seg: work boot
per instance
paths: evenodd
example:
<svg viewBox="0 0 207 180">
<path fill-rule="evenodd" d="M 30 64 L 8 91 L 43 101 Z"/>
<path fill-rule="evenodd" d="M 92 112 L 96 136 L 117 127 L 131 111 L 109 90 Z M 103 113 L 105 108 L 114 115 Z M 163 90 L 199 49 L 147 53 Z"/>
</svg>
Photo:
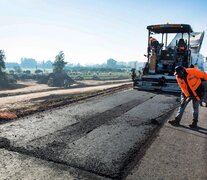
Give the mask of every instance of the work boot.
<svg viewBox="0 0 207 180">
<path fill-rule="evenodd" d="M 189 125 L 190 128 L 196 128 L 197 126 L 197 124 L 198 120 L 194 120 L 194 118 L 192 124 Z"/>
<path fill-rule="evenodd" d="M 176 118 L 173 120 L 167 122 L 174 126 L 176 126 L 180 125 L 180 120 Z"/>
</svg>

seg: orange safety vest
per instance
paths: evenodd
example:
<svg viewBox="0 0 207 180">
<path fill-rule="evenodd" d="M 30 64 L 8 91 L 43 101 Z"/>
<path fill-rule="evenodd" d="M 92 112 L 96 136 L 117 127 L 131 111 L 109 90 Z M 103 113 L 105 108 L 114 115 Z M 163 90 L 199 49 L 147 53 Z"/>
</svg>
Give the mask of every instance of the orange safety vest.
<svg viewBox="0 0 207 180">
<path fill-rule="evenodd" d="M 201 82 L 201 78 L 207 80 L 207 74 L 205 72 L 201 71 L 196 68 L 185 68 L 185 69 L 187 73 L 187 82 L 194 96 L 198 101 L 201 100 L 202 92 L 203 91 Z M 187 97 L 191 96 L 190 95 L 187 84 L 186 85 L 185 80 L 180 78 L 176 75 L 176 79 L 182 91 L 185 95 Z"/>
<path fill-rule="evenodd" d="M 152 37 L 151 39 L 150 37 L 150 43 L 155 42 L 153 41 L 158 41 L 156 39 Z"/>
</svg>

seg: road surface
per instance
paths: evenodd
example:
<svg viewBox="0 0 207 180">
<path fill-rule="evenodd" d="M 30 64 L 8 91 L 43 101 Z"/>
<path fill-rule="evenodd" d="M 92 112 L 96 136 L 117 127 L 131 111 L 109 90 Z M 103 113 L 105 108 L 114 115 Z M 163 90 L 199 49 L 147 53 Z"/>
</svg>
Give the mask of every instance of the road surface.
<svg viewBox="0 0 207 180">
<path fill-rule="evenodd" d="M 121 179 L 132 169 L 142 156 L 142 153 L 147 146 L 148 142 L 175 108 L 178 104 L 177 97 L 170 95 L 164 95 L 134 90 L 130 89 L 110 95 L 106 96 L 92 98 L 83 102 L 74 103 L 63 107 L 47 111 L 23 118 L 15 121 L 0 125 L 0 174 L 2 179 L 115 179 Z"/>
</svg>

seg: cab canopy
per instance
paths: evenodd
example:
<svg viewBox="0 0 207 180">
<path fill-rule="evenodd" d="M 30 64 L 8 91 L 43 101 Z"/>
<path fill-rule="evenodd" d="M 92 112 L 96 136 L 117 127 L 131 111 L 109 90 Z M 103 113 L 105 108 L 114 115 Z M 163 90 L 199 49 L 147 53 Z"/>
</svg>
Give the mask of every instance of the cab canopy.
<svg viewBox="0 0 207 180">
<path fill-rule="evenodd" d="M 157 25 L 153 25 L 147 26 L 147 29 L 152 32 L 157 33 L 192 33 L 193 31 L 190 25 L 186 24 L 161 24 Z"/>
</svg>

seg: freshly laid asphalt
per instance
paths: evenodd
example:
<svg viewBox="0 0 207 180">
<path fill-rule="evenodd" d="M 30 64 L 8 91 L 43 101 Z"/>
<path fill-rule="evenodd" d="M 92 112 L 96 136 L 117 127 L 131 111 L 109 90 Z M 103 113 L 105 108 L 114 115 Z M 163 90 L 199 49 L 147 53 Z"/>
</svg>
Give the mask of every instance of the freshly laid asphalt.
<svg viewBox="0 0 207 180">
<path fill-rule="evenodd" d="M 176 96 L 162 94 L 162 95 L 134 90 L 128 90 L 111 95 L 93 98 L 87 101 L 77 103 L 23 118 L 16 121 L 0 125 L 0 179 L 115 179 L 185 179 L 206 178 L 206 147 L 207 130 L 205 129 L 207 124 L 204 117 L 207 115 L 206 110 L 202 107 L 199 126 L 203 127 L 196 130 L 192 130 L 186 127 L 191 118 L 190 105 L 187 109 L 182 122 L 183 126 L 177 127 L 173 127 L 165 123 L 161 130 L 160 128 L 165 121 L 174 117 L 171 112 L 175 109 L 178 104 Z"/>
<path fill-rule="evenodd" d="M 200 115 L 199 119 L 198 128 L 191 129 L 188 125 L 192 123 L 192 106 L 190 102 L 183 116 L 180 126 L 175 127 L 170 125 L 166 122 L 151 145 L 150 145 L 142 159 L 138 163 L 130 173 L 126 179 L 129 180 L 146 179 L 146 180 L 150 179 L 157 180 L 155 179 L 180 180 L 207 180 L 207 107 L 200 107 Z M 170 120 L 174 119 L 176 111 L 169 119 Z"/>
</svg>

